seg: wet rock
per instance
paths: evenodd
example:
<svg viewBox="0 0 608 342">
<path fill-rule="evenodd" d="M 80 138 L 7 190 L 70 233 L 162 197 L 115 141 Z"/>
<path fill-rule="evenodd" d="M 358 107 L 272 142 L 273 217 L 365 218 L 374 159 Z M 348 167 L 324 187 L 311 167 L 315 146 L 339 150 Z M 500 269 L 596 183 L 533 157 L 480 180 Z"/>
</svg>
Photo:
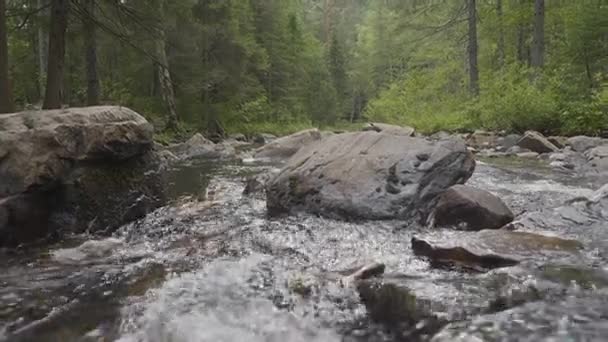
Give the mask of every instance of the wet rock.
<svg viewBox="0 0 608 342">
<path fill-rule="evenodd" d="M 379 123 L 367 123 L 362 129 L 362 131 L 370 131 L 381 132 L 389 134 L 398 135 L 409 136 L 411 137 L 415 135 L 415 129 L 411 127 L 407 126 L 401 126 Z"/>
<path fill-rule="evenodd" d="M 0 116 L 0 144 L 3 157 L 0 161 L 0 199 L 9 217 L 0 234 L 0 244 L 19 244 L 63 231 L 73 232 L 111 230 L 124 222 L 125 212 L 142 194 L 153 200 L 149 207 L 155 207 L 164 201 L 164 190 L 161 173 L 162 160 L 153 148 L 152 127 L 142 116 L 124 107 L 105 106 L 44 111 L 29 111 Z"/>
<path fill-rule="evenodd" d="M 48 233 L 47 229 L 43 229 L 48 223 L 53 207 L 53 196 L 45 193 L 25 193 L 8 197 L 0 200 L 0 246 L 15 246 L 23 242 L 29 242 L 46 237 Z"/>
<path fill-rule="evenodd" d="M 501 230 L 484 230 L 473 234 L 469 233 L 456 236 L 447 236 L 435 242 L 422 240 L 417 238 L 412 238 L 412 248 L 415 255 L 428 258 L 433 267 L 444 267 L 477 271 L 481 271 L 503 267 L 513 266 L 524 260 L 543 260 L 549 258 L 554 259 L 559 256 L 568 255 L 576 255 L 583 246 L 579 241 L 566 239 L 560 237 L 520 231 Z"/>
<path fill-rule="evenodd" d="M 466 142 L 468 146 L 471 146 L 478 149 L 484 149 L 495 148 L 497 145 L 498 136 L 494 132 L 490 132 L 481 130 L 477 130 L 469 136 Z"/>
<path fill-rule="evenodd" d="M 208 158 L 234 158 L 236 154 L 234 147 L 229 144 L 215 143 L 207 139 L 201 133 L 196 133 L 187 141 L 183 143 L 171 146 L 167 149 L 180 158 L 181 159 Z"/>
<path fill-rule="evenodd" d="M 559 149 L 540 133 L 533 131 L 527 131 L 522 138 L 518 141 L 517 145 L 523 148 L 525 148 L 537 153 L 542 153 L 557 152 Z"/>
<path fill-rule="evenodd" d="M 485 313 L 494 313 L 503 311 L 532 302 L 542 300 L 544 297 L 542 293 L 534 286 L 528 286 L 518 289 L 511 289 L 508 293 L 499 295 L 491 301 L 489 302 L 488 307 L 485 311 Z"/>
<path fill-rule="evenodd" d="M 429 242 L 415 238 L 412 238 L 411 242 L 413 251 L 416 256 L 427 258 L 433 267 L 438 268 L 461 269 L 481 272 L 497 268 L 508 267 L 518 265 L 519 261 L 497 255 L 491 254 L 475 254 L 462 247 L 437 247 L 430 244 Z"/>
<path fill-rule="evenodd" d="M 254 136 L 253 141 L 254 143 L 259 144 L 266 144 L 271 142 L 272 141 L 277 139 L 278 138 L 274 135 L 265 133 L 261 133 Z"/>
<path fill-rule="evenodd" d="M 322 136 L 321 132 L 317 129 L 311 129 L 292 134 L 275 140 L 256 150 L 254 157 L 258 159 L 276 159 L 280 160 L 289 158 L 297 152 L 303 147 L 315 142 L 321 140 Z"/>
<path fill-rule="evenodd" d="M 401 339 L 408 341 L 417 341 L 427 339 L 444 326 L 445 322 L 440 319 L 431 312 L 424 302 L 418 301 L 415 295 L 410 292 L 407 288 L 390 283 L 382 283 L 371 281 L 364 281 L 359 283 L 357 287 L 361 300 L 364 304 L 371 319 L 376 322 L 386 326 Z"/>
<path fill-rule="evenodd" d="M 517 229 L 536 230 L 540 229 L 555 232 L 559 234 L 568 234 L 576 236 L 580 236 L 580 239 L 584 239 L 585 245 L 595 246 L 603 250 L 605 248 L 600 241 L 606 240 L 605 231 L 605 220 L 608 220 L 608 185 L 606 185 L 589 195 L 576 197 L 568 201 L 559 207 L 527 212 L 520 216 L 508 226 L 513 229 Z"/>
<path fill-rule="evenodd" d="M 299 151 L 267 186 L 267 206 L 270 213 L 274 214 L 304 211 L 331 217 L 378 219 L 400 218 L 405 219 L 413 218 L 419 213 L 426 217 L 437 196 L 452 185 L 465 182 L 471 175 L 475 166 L 475 161 L 462 141 L 455 139 L 434 144 L 422 139 L 372 132 L 338 134 L 323 140 L 323 144 L 314 144 Z"/>
<path fill-rule="evenodd" d="M 566 145 L 571 147 L 574 151 L 582 153 L 592 148 L 597 147 L 601 145 L 608 144 L 608 140 L 597 137 L 579 136 L 567 138 Z"/>
<path fill-rule="evenodd" d="M 501 199 L 486 191 L 463 185 L 455 185 L 447 190 L 441 195 L 433 213 L 434 225 L 442 227 L 449 226 L 457 226 L 469 230 L 496 229 L 500 228 L 509 223 L 514 219 L 514 215 Z"/>
</svg>

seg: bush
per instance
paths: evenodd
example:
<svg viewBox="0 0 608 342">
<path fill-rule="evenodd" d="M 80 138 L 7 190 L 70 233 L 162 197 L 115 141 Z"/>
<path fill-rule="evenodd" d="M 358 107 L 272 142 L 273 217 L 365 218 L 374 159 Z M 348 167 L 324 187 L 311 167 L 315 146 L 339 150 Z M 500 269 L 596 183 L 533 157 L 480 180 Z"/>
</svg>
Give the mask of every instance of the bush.
<svg viewBox="0 0 608 342">
<path fill-rule="evenodd" d="M 522 132 L 528 130 L 535 130 L 547 133 L 556 132 L 560 126 L 558 94 L 549 84 L 550 82 L 539 79 L 534 82 L 530 81 L 530 70 L 516 66 L 508 70 L 487 75 L 482 81 L 484 87 L 478 101 L 469 105 L 469 113 L 478 121 L 477 125 L 486 129 L 495 130 L 503 130 L 515 132 Z"/>
</svg>

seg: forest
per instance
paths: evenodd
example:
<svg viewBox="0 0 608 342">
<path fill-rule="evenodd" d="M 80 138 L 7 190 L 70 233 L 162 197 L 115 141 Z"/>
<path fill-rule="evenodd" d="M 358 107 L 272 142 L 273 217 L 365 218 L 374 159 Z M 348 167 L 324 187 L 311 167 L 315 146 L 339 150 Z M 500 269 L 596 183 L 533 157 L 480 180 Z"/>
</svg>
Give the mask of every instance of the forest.
<svg viewBox="0 0 608 342">
<path fill-rule="evenodd" d="M 212 135 L 264 132 L 282 134 L 313 126 L 347 130 L 353 123 L 374 121 L 413 126 L 420 132 L 489 130 L 517 132 L 533 129 L 549 134 L 573 135 L 577 134 L 602 135 L 608 132 L 608 0 L 595 0 L 183 0 L 0 0 L 0 113 L 39 108 L 45 109 L 115 103 L 135 109 L 153 123 L 165 140 L 197 130 Z"/>
</svg>

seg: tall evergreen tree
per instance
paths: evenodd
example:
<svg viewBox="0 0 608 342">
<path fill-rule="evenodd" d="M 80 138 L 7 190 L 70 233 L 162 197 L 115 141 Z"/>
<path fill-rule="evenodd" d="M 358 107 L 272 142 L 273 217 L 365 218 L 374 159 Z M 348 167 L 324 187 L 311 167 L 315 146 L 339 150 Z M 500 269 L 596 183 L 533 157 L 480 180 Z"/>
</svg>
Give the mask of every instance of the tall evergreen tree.
<svg viewBox="0 0 608 342">
<path fill-rule="evenodd" d="M 0 0 L 0 113 L 9 113 L 14 111 L 14 107 L 10 82 L 9 81 L 8 44 L 6 18 L 6 4 L 5 0 Z"/>
<path fill-rule="evenodd" d="M 46 94 L 44 100 L 43 109 L 56 109 L 62 107 L 63 83 L 65 59 L 65 55 L 66 33 L 68 21 L 68 15 L 70 7 L 70 0 L 52 0 L 51 5 L 51 23 L 49 37 L 49 48 L 47 72 Z"/>
</svg>

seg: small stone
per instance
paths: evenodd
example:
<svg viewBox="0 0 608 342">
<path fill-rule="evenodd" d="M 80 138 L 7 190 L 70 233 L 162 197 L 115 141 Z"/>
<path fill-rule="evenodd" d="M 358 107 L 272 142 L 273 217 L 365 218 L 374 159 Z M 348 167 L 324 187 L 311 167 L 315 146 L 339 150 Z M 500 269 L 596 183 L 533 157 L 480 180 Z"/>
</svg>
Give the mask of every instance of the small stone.
<svg viewBox="0 0 608 342">
<path fill-rule="evenodd" d="M 534 159 L 539 157 L 539 153 L 535 152 L 520 152 L 522 153 L 517 153 L 516 156 L 520 158 L 530 159 Z"/>
</svg>

